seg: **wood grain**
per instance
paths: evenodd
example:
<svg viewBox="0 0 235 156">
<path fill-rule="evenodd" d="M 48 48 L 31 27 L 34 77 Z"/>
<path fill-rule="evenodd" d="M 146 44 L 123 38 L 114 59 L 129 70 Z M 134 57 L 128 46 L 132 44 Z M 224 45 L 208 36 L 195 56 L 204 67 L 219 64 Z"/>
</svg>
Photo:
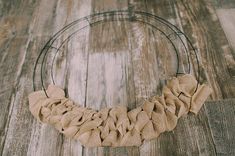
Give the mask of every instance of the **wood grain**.
<svg viewBox="0 0 235 156">
<path fill-rule="evenodd" d="M 151 1 L 129 0 L 120 1 L 116 0 L 77 1 L 73 0 L 64 1 L 60 0 L 18 1 L 0 0 L 0 101 L 1 105 L 0 114 L 0 155 L 6 156 L 33 155 L 39 156 L 48 155 L 87 155 L 123 155 L 140 155 L 149 156 L 166 155 L 235 155 L 233 118 L 235 107 L 234 53 L 235 49 L 234 26 L 235 21 L 233 17 L 234 11 L 233 1 L 206 0 L 190 1 L 178 0 L 180 1 L 166 0 Z M 158 139 L 145 142 L 141 147 L 135 147 L 108 148 L 110 147 L 88 148 L 82 147 L 78 141 L 68 139 L 57 132 L 53 127 L 39 123 L 33 118 L 28 109 L 28 102 L 27 95 L 33 91 L 32 82 L 33 66 L 40 50 L 49 38 L 64 26 L 81 17 L 94 13 L 111 10 L 128 9 L 146 11 L 164 18 L 174 24 L 187 34 L 197 50 L 200 59 L 201 81 L 209 83 L 214 91 L 210 99 L 214 101 L 207 102 L 197 117 L 191 114 L 180 119 L 175 130 L 162 134 Z M 174 74 L 176 62 L 171 46 L 161 37 L 160 33 L 143 24 L 135 22 L 110 22 L 85 29 L 67 42 L 57 56 L 53 70 L 56 84 L 64 88 L 70 98 L 79 104 L 96 109 L 118 105 L 124 105 L 131 109 L 142 104 L 143 100 L 156 94 L 161 94 L 162 87 L 165 83 L 165 79 Z M 54 53 L 48 54 L 44 79 L 47 85 L 52 81 L 49 72 Z M 180 67 L 183 72 L 187 70 L 187 62 L 181 60 Z M 62 43 L 66 36 L 65 34 L 53 45 L 58 46 Z M 194 72 L 197 71 L 195 60 L 191 57 Z M 37 88 L 40 89 L 40 81 L 37 77 Z M 184 56 L 184 52 L 180 50 L 180 57 Z M 178 44 L 177 48 L 182 49 L 182 45 Z"/>
<path fill-rule="evenodd" d="M 212 4 L 217 8 L 222 8 L 226 9 L 233 8 L 235 7 L 235 1 L 233 0 L 212 0 Z"/>
<path fill-rule="evenodd" d="M 234 110 L 235 99 L 228 99 L 224 100 L 215 102 L 208 102 L 205 106 L 208 117 L 209 124 L 212 134 L 216 149 L 216 153 L 219 155 L 234 155 L 235 153 L 235 140 L 234 136 L 235 132 L 234 125 L 235 127 L 235 123 L 232 117 L 233 116 L 235 115 L 235 108 Z M 223 104 L 226 103 L 225 105 Z"/>
<path fill-rule="evenodd" d="M 224 50 L 225 57 L 228 68 L 232 77 L 234 78 L 235 74 L 235 65 L 234 61 L 235 53 L 235 33 L 234 29 L 235 25 L 235 17 L 233 16 L 235 13 L 235 9 L 217 9 L 216 13 L 217 13 L 219 19 L 224 32 L 226 36 L 230 46 L 227 45 L 221 48 L 225 49 Z"/>
</svg>

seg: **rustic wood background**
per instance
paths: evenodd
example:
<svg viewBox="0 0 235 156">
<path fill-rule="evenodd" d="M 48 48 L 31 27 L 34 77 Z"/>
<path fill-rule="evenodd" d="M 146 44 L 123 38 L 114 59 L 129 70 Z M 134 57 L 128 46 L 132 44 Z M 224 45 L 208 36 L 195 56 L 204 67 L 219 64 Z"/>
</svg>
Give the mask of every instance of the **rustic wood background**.
<svg viewBox="0 0 235 156">
<path fill-rule="evenodd" d="M 235 155 L 235 58 L 235 0 L 117 0 L 0 0 L 0 155 L 7 156 L 56 156 L 115 155 L 149 156 L 194 155 L 222 155 Z M 208 83 L 213 89 L 213 93 L 197 116 L 189 114 L 188 116 L 181 118 L 175 130 L 163 134 L 157 139 L 145 142 L 141 147 L 134 147 L 110 148 L 109 147 L 89 148 L 82 147 L 78 141 L 67 139 L 56 131 L 53 127 L 37 122 L 29 112 L 27 95 L 33 91 L 32 82 L 33 65 L 40 50 L 49 38 L 62 27 L 79 18 L 96 12 L 132 8 L 136 10 L 146 11 L 164 18 L 177 26 L 188 35 L 200 56 L 200 66 L 203 70 L 202 81 Z M 173 58 L 166 53 L 160 53 L 168 48 L 163 42 L 149 44 L 155 40 L 149 28 L 143 26 L 126 23 L 120 25 L 109 23 L 88 29 L 81 33 L 66 46 L 67 49 L 58 55 L 54 71 L 56 83 L 66 88 L 70 98 L 86 106 L 98 109 L 102 107 L 118 105 L 125 105 L 130 109 L 140 105 L 144 98 L 161 93 L 161 86 L 169 71 L 174 70 L 172 61 L 166 61 Z M 130 38 L 129 30 L 139 29 Z"/>
</svg>

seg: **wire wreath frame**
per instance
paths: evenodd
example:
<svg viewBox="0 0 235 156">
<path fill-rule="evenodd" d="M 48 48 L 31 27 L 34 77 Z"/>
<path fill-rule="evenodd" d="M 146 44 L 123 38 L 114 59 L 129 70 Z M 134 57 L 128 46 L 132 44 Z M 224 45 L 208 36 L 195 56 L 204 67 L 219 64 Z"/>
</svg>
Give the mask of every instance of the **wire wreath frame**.
<svg viewBox="0 0 235 156">
<path fill-rule="evenodd" d="M 192 43 L 189 39 L 179 28 L 168 21 L 160 17 L 147 12 L 140 11 L 126 10 L 117 10 L 113 11 L 110 11 L 93 14 L 84 17 L 74 21 L 62 28 L 49 39 L 41 50 L 36 60 L 33 71 L 33 86 L 34 92 L 36 89 L 36 79 L 37 71 L 39 71 L 40 76 L 40 80 L 41 86 L 46 96 L 49 97 L 46 90 L 44 79 L 44 71 L 45 61 L 47 56 L 50 51 L 55 50 L 55 53 L 53 57 L 51 65 L 50 74 L 53 84 L 55 85 L 53 70 L 56 58 L 58 54 L 61 50 L 62 46 L 78 33 L 86 28 L 95 26 L 102 23 L 109 22 L 119 21 L 136 22 L 144 24 L 149 26 L 156 31 L 160 32 L 170 44 L 174 50 L 176 56 L 177 62 L 177 67 L 175 75 L 176 77 L 181 74 L 189 74 L 192 70 L 192 66 L 190 60 L 190 58 L 193 54 L 195 57 L 197 69 L 196 75 L 197 85 L 194 94 L 197 90 L 199 85 L 200 77 L 200 69 L 199 60 L 197 54 L 197 52 Z M 179 51 L 170 36 L 175 35 L 178 40 L 182 45 L 186 58 L 188 67 L 186 68 L 188 69 L 186 73 L 179 72 L 180 65 L 179 63 L 181 58 L 179 56 Z M 58 47 L 52 45 L 64 34 L 68 34 L 67 36 Z M 167 29 L 172 32 L 167 34 L 167 33 L 159 27 L 159 24 L 163 26 Z M 182 40 L 186 39 L 187 44 Z"/>
</svg>

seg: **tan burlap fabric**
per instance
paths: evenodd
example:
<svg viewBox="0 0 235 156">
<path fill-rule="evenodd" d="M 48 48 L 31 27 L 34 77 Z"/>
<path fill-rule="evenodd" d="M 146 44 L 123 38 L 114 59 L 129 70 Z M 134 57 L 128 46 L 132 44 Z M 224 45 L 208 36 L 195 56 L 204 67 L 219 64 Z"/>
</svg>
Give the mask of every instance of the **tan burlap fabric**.
<svg viewBox="0 0 235 156">
<path fill-rule="evenodd" d="M 31 112 L 39 121 L 53 125 L 58 130 L 66 136 L 77 139 L 85 146 L 91 147 L 102 146 L 139 146 L 145 140 L 157 138 L 161 132 L 173 130 L 176 126 L 178 118 L 190 112 L 197 114 L 205 101 L 212 91 L 207 85 L 201 85 L 200 84 L 195 94 L 194 92 L 197 85 L 197 82 L 192 75 L 186 74 L 187 75 L 180 76 L 176 78 L 172 78 L 163 89 L 161 96 L 154 96 L 149 100 L 144 102 L 142 106 L 129 111 L 124 107 L 119 106 L 112 108 L 105 108 L 98 111 L 77 105 L 71 100 L 65 97 L 64 91 L 55 85 L 49 85 L 47 92 L 49 97 L 48 99 L 43 91 L 38 91 L 34 92 L 29 95 L 29 107 Z"/>
</svg>

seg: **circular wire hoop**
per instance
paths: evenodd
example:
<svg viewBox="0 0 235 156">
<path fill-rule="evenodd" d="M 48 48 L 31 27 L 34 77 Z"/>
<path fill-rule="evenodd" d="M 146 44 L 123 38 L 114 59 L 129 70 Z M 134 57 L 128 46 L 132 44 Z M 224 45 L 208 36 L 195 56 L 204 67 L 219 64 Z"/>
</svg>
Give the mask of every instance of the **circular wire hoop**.
<svg viewBox="0 0 235 156">
<path fill-rule="evenodd" d="M 61 29 L 50 38 L 41 50 L 36 60 L 33 73 L 33 84 L 34 92 L 36 89 L 36 76 L 39 71 L 41 86 L 47 97 L 48 97 L 45 86 L 44 77 L 45 73 L 44 69 L 47 56 L 50 52 L 54 51 L 54 55 L 52 59 L 51 67 L 50 72 L 51 79 L 53 84 L 55 84 L 53 70 L 56 58 L 62 47 L 66 43 L 73 37 L 80 32 L 86 28 L 91 27 L 98 25 L 102 23 L 113 22 L 128 22 L 135 23 L 133 22 L 141 23 L 148 26 L 154 30 L 159 32 L 166 40 L 172 47 L 173 51 L 174 50 L 177 61 L 175 76 L 177 77 L 180 74 L 187 74 L 191 73 L 192 69 L 191 64 L 191 59 L 194 55 L 196 62 L 196 66 L 197 70 L 196 75 L 196 79 L 198 83 L 195 92 L 197 91 L 199 83 L 200 73 L 199 62 L 196 50 L 193 46 L 192 42 L 189 39 L 179 28 L 172 24 L 168 21 L 158 16 L 151 14 L 147 12 L 127 10 L 118 10 L 116 11 L 111 11 L 93 14 L 79 19 L 72 22 Z M 180 72 L 180 62 L 183 60 L 180 56 L 180 51 L 183 51 L 185 58 L 187 61 L 187 71 L 184 72 Z M 63 35 L 63 39 L 60 45 L 56 45 L 55 43 L 62 38 Z M 175 42 L 176 39 L 181 46 L 183 49 L 179 49 Z M 172 40 L 172 34 L 175 37 Z"/>
</svg>

